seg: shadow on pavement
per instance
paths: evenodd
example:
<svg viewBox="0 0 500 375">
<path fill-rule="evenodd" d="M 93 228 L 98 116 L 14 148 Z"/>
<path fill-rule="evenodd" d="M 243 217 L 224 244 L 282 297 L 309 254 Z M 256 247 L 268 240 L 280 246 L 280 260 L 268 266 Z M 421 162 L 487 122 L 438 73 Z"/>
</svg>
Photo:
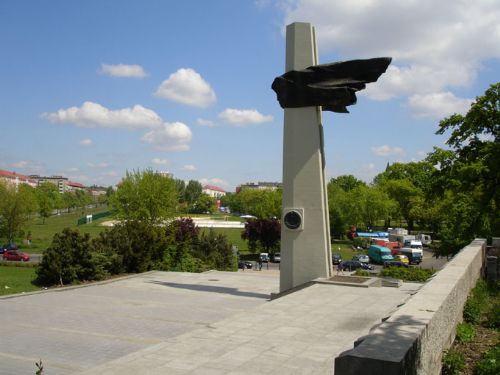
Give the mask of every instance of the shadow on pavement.
<svg viewBox="0 0 500 375">
<path fill-rule="evenodd" d="M 216 293 L 229 294 L 237 296 L 246 297 L 266 299 L 270 299 L 270 294 L 250 292 L 239 291 L 238 289 L 234 288 L 216 286 L 193 284 L 185 284 L 169 282 L 155 281 L 149 281 L 149 283 L 175 288 L 192 290 L 206 292 Z"/>
</svg>

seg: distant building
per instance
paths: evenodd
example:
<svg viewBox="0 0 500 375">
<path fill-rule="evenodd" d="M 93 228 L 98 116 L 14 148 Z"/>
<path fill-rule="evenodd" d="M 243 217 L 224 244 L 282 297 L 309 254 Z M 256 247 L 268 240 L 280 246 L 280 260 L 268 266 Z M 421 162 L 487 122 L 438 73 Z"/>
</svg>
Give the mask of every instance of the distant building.
<svg viewBox="0 0 500 375">
<path fill-rule="evenodd" d="M 272 190 L 272 191 L 283 188 L 282 187 L 282 183 L 276 182 L 260 182 L 256 183 L 247 183 L 236 187 L 236 191 L 237 193 L 243 190 L 248 189 L 268 190 Z"/>
<path fill-rule="evenodd" d="M 227 195 L 226 194 L 225 190 L 219 187 L 211 185 L 206 185 L 202 187 L 202 192 L 214 198 L 219 199 L 223 196 Z"/>
<path fill-rule="evenodd" d="M 83 184 L 76 182 L 69 181 L 69 179 L 65 177 L 61 176 L 48 176 L 30 175 L 30 178 L 36 181 L 36 186 L 39 186 L 44 183 L 47 182 L 54 184 L 58 189 L 59 193 L 70 192 L 74 192 L 80 190 L 86 190 L 86 188 Z"/>
<path fill-rule="evenodd" d="M 65 190 L 63 190 L 69 192 L 80 191 L 78 190 L 82 191 L 86 190 L 86 188 L 83 184 L 75 182 L 69 181 L 67 181 L 65 185 Z"/>
<path fill-rule="evenodd" d="M 36 187 L 37 185 L 37 181 L 28 176 L 9 171 L 4 170 L 0 170 L 0 181 L 6 182 L 5 183 L 9 186 L 14 186 L 17 190 L 17 187 L 21 184 L 26 184 L 32 187 Z"/>
<path fill-rule="evenodd" d="M 59 193 L 64 193 L 66 184 L 68 182 L 68 178 L 60 176 L 48 176 L 30 175 L 30 179 L 31 178 L 37 181 L 37 186 L 39 186 L 44 183 L 47 182 L 51 183 L 57 186 Z"/>
</svg>

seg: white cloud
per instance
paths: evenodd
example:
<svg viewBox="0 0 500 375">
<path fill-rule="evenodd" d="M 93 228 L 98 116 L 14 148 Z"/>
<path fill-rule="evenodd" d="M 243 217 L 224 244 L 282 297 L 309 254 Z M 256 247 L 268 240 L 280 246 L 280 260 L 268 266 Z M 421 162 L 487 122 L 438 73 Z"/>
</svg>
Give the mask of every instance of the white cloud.
<svg viewBox="0 0 500 375">
<path fill-rule="evenodd" d="M 79 143 L 81 144 L 79 145 L 85 146 L 89 146 L 93 145 L 93 141 L 91 139 L 87 138 L 86 139 L 82 139 Z"/>
<path fill-rule="evenodd" d="M 240 109 L 226 108 L 223 112 L 219 113 L 218 117 L 226 123 L 236 126 L 240 126 L 240 127 L 251 124 L 256 124 L 273 121 L 273 116 L 267 115 L 263 115 L 254 109 Z"/>
<path fill-rule="evenodd" d="M 150 161 L 154 164 L 159 165 L 168 165 L 169 163 L 170 162 L 166 159 L 154 158 Z"/>
<path fill-rule="evenodd" d="M 219 178 L 203 178 L 198 181 L 203 185 L 212 185 L 220 187 L 226 187 L 230 184 L 224 180 Z"/>
<path fill-rule="evenodd" d="M 27 161 L 20 161 L 13 164 L 13 166 L 17 168 L 26 168 L 31 164 Z"/>
<path fill-rule="evenodd" d="M 281 3 L 285 13 L 284 25 L 294 22 L 306 20 L 315 25 L 320 53 L 334 53 L 341 56 L 343 60 L 381 56 L 392 56 L 393 61 L 387 72 L 374 84 L 369 85 L 363 93 L 373 99 L 384 100 L 401 96 L 411 97 L 415 95 L 423 96 L 450 91 L 454 89 L 471 85 L 477 76 L 483 61 L 500 58 L 500 1 L 444 0 L 437 2 L 433 0 L 408 1 L 392 0 L 381 1 L 321 0 L 288 0 Z M 422 116 L 427 116 L 427 108 L 423 108 Z M 456 97 L 456 101 L 467 101 Z"/>
<path fill-rule="evenodd" d="M 181 68 L 169 76 L 169 78 L 161 83 L 154 95 L 158 97 L 166 99 L 192 106 L 204 108 L 208 107 L 216 102 L 216 96 L 214 91 L 208 83 L 195 70 L 188 68 Z"/>
<path fill-rule="evenodd" d="M 382 146 L 372 147 L 371 149 L 373 154 L 377 156 L 387 156 L 396 155 L 401 156 L 405 155 L 405 153 L 403 149 L 397 146 L 393 147 L 386 145 L 380 145 Z"/>
<path fill-rule="evenodd" d="M 126 108 L 115 110 L 111 110 L 97 103 L 87 101 L 80 107 L 72 107 L 65 109 L 60 109 L 56 112 L 50 113 L 43 113 L 42 117 L 53 123 L 62 123 L 73 124 L 80 127 L 95 128 L 93 127 L 112 128 L 124 128 L 131 129 L 152 128 L 160 126 L 163 122 L 160 116 L 155 112 L 140 105 L 136 105 L 130 108 Z"/>
<path fill-rule="evenodd" d="M 200 126 L 210 127 L 214 127 L 217 125 L 211 120 L 200 118 L 198 118 L 196 121 L 196 123 Z"/>
<path fill-rule="evenodd" d="M 192 133 L 189 127 L 183 123 L 179 122 L 173 123 L 164 123 L 162 126 L 147 133 L 140 139 L 144 142 L 153 145 L 154 148 L 161 151 L 185 151 L 189 150 L 189 143 L 192 138 Z"/>
<path fill-rule="evenodd" d="M 465 114 L 473 101 L 469 99 L 458 98 L 450 92 L 443 92 L 439 93 L 424 95 L 415 94 L 408 99 L 408 106 L 413 114 L 417 117 L 429 117 L 439 119 L 457 113 Z"/>
<path fill-rule="evenodd" d="M 75 172 L 79 171 L 79 168 L 75 167 L 71 167 L 66 171 L 71 172 Z"/>
<path fill-rule="evenodd" d="M 197 168 L 193 165 L 184 165 L 182 168 L 182 170 L 187 171 L 195 171 L 196 169 Z"/>
<path fill-rule="evenodd" d="M 109 167 L 109 164 L 105 162 L 101 162 L 97 163 L 88 162 L 87 165 L 88 166 L 91 168 L 105 168 Z"/>
<path fill-rule="evenodd" d="M 101 73 L 112 76 L 119 77 L 145 78 L 146 74 L 142 66 L 138 65 L 117 64 L 113 65 L 109 64 L 101 64 Z"/>
</svg>

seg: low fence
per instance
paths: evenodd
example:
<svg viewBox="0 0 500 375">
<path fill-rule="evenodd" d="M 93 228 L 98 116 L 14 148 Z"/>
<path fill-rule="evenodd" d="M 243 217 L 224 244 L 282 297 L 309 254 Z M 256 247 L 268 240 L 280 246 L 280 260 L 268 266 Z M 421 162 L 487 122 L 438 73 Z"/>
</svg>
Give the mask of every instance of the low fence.
<svg viewBox="0 0 500 375">
<path fill-rule="evenodd" d="M 106 211 L 98 213 L 89 215 L 88 215 L 79 219 L 78 218 L 77 225 L 82 225 L 90 223 L 95 220 L 96 220 L 113 215 L 116 211 Z"/>
<path fill-rule="evenodd" d="M 475 285 L 482 272 L 485 258 L 486 240 L 477 239 L 460 251 L 448 264 L 420 289 L 418 293 L 410 299 L 386 320 L 374 329 L 366 336 L 357 341 L 354 348 L 343 353 L 335 359 L 335 373 L 345 375 L 363 374 L 372 375 L 418 374 L 435 375 L 440 374 L 443 349 L 449 348 L 454 339 L 456 326 L 462 319 L 463 307 L 470 291 Z"/>
</svg>

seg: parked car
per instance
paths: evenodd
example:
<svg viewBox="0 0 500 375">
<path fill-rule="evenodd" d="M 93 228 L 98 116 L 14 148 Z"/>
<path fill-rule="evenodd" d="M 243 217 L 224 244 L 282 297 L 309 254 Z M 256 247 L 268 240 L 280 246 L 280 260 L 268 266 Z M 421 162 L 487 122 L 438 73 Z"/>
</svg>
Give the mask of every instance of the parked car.
<svg viewBox="0 0 500 375">
<path fill-rule="evenodd" d="M 3 245 L 0 249 L 0 254 L 2 254 L 6 251 L 9 250 L 18 250 L 18 249 L 17 245 L 13 243 Z"/>
<path fill-rule="evenodd" d="M 361 255 L 356 255 L 351 259 L 357 261 L 364 263 L 369 263 L 369 256 L 364 254 L 359 254 Z"/>
<path fill-rule="evenodd" d="M 400 261 L 386 261 L 383 263 L 383 267 L 385 268 L 392 267 L 399 267 L 408 268 L 409 266 L 409 265 Z"/>
<path fill-rule="evenodd" d="M 281 257 L 279 251 L 277 254 L 276 252 L 273 256 L 273 262 L 278 263 L 280 263 Z"/>
<path fill-rule="evenodd" d="M 350 261 L 346 261 L 341 263 L 340 266 L 342 270 L 354 271 L 355 270 L 359 268 L 366 270 L 372 270 L 375 268 L 367 263 L 363 263 L 359 261 L 352 260 Z"/>
<path fill-rule="evenodd" d="M 253 267 L 253 263 L 249 261 L 239 261 L 238 264 L 238 268 L 241 269 L 252 269 Z"/>
<path fill-rule="evenodd" d="M 8 250 L 3 253 L 3 260 L 14 261 L 28 261 L 30 260 L 30 256 L 21 252 L 18 250 Z"/>
<path fill-rule="evenodd" d="M 406 255 L 398 254 L 396 255 L 394 255 L 394 261 L 398 261 L 407 264 L 409 264 L 409 260 L 407 256 Z"/>
<path fill-rule="evenodd" d="M 261 262 L 265 262 L 265 263 L 269 262 L 270 259 L 269 254 L 270 253 L 260 253 L 260 254 L 259 258 Z"/>
<path fill-rule="evenodd" d="M 337 265 L 342 262 L 342 258 L 341 255 L 337 254 L 333 254 L 332 257 L 332 264 Z"/>
</svg>

